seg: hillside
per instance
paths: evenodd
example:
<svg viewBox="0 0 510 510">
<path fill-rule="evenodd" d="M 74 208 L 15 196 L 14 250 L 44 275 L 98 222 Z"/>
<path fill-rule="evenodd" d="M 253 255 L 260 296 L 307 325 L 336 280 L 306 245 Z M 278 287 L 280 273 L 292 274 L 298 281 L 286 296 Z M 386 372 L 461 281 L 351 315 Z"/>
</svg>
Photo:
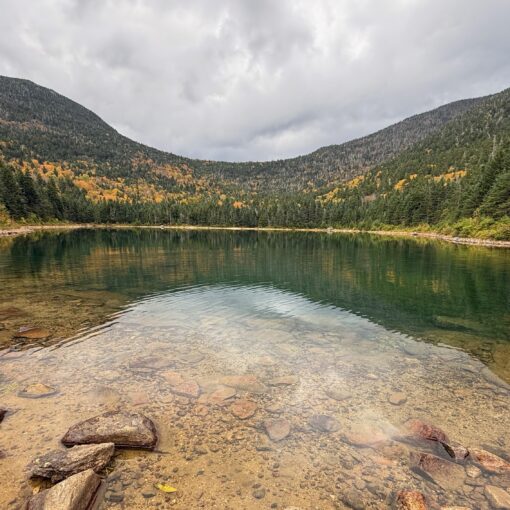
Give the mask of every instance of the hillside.
<svg viewBox="0 0 510 510">
<path fill-rule="evenodd" d="M 497 228 L 498 236 L 507 236 L 506 216 L 510 215 L 510 182 L 508 149 L 510 137 L 510 89 L 484 98 L 458 101 L 410 118 L 365 137 L 342 144 L 320 148 L 310 154 L 286 160 L 237 163 L 195 160 L 154 149 L 124 137 L 89 110 L 53 91 L 25 80 L 0 77 L 0 201 L 5 209 L 0 218 L 65 219 L 84 221 L 264 226 L 380 226 L 447 225 L 483 222 L 490 236 L 493 222 L 503 222 L 503 228 Z"/>
</svg>

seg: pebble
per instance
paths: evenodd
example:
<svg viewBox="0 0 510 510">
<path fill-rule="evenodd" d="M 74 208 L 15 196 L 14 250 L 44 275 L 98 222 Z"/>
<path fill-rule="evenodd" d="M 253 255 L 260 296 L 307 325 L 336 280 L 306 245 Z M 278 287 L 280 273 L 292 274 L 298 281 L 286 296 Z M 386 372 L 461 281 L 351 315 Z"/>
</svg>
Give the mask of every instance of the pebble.
<svg viewBox="0 0 510 510">
<path fill-rule="evenodd" d="M 255 499 L 262 499 L 264 498 L 266 494 L 266 490 L 263 488 L 257 488 L 259 489 L 255 489 L 252 494 Z"/>
</svg>

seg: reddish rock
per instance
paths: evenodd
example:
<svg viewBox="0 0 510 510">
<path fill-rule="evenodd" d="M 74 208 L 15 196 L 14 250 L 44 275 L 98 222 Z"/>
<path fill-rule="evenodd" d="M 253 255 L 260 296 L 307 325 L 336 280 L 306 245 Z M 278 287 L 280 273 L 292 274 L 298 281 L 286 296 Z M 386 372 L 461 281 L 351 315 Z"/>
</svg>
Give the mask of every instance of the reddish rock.
<svg viewBox="0 0 510 510">
<path fill-rule="evenodd" d="M 179 373 L 174 371 L 167 371 L 161 374 L 166 381 L 172 386 L 176 386 L 184 382 L 185 382 L 185 380 L 183 376 Z"/>
<path fill-rule="evenodd" d="M 510 473 L 510 463 L 498 456 L 482 449 L 471 448 L 470 453 L 473 461 L 486 471 L 493 473 Z"/>
<path fill-rule="evenodd" d="M 263 393 L 267 391 L 267 389 L 265 385 L 259 381 L 257 377 L 253 375 L 240 375 L 238 376 L 226 376 L 221 378 L 219 382 L 224 385 L 232 387 L 236 389 L 253 393 Z"/>
<path fill-rule="evenodd" d="M 246 419 L 252 417 L 255 413 L 258 407 L 255 402 L 244 399 L 240 399 L 233 403 L 230 409 L 233 415 L 240 419 Z"/>
<path fill-rule="evenodd" d="M 287 437 L 290 433 L 291 428 L 289 422 L 285 419 L 278 419 L 274 420 L 267 420 L 264 422 L 264 426 L 268 435 L 270 439 L 274 441 L 278 441 L 282 440 Z"/>
<path fill-rule="evenodd" d="M 135 448 L 139 448 L 154 449 L 158 439 L 154 423 L 148 418 L 142 414 L 136 413 L 117 411 L 111 411 L 81 422 L 71 427 L 62 439 L 62 443 L 67 446 L 83 444 L 113 443 L 117 446 Z"/>
<path fill-rule="evenodd" d="M 190 381 L 186 381 L 173 387 L 172 391 L 174 394 L 188 398 L 198 398 L 200 394 L 200 387 L 195 381 L 191 380 Z"/>
<path fill-rule="evenodd" d="M 90 469 L 97 473 L 106 467 L 114 453 L 114 443 L 101 443 L 103 444 L 84 445 L 80 445 L 64 450 L 55 450 L 34 459 L 29 465 L 27 469 L 30 477 L 35 477 L 48 478 L 54 483 L 62 480 L 80 472 Z"/>
<path fill-rule="evenodd" d="M 233 398 L 236 394 L 236 389 L 231 387 L 225 386 L 226 387 L 221 387 L 212 392 L 211 394 L 206 397 L 206 403 L 216 404 L 217 405 L 222 404 L 226 400 Z"/>
<path fill-rule="evenodd" d="M 340 426 L 339 422 L 334 418 L 330 416 L 326 415 L 313 415 L 309 420 L 310 426 L 314 429 L 321 432 L 334 432 L 339 430 Z"/>
<path fill-rule="evenodd" d="M 427 453 L 411 452 L 410 457 L 410 464 L 413 470 L 430 479 L 445 490 L 457 490 L 464 484 L 465 474 L 464 468 L 455 463 L 448 461 L 436 456 Z"/>
<path fill-rule="evenodd" d="M 397 493 L 396 502 L 396 510 L 427 510 L 426 500 L 424 495 L 420 492 L 412 490 L 402 490 Z"/>
<path fill-rule="evenodd" d="M 427 423 L 419 419 L 410 419 L 405 423 L 405 427 L 414 438 L 419 439 L 434 441 L 438 441 L 444 443 L 449 443 L 449 440 L 445 432 L 438 427 Z"/>
<path fill-rule="evenodd" d="M 33 339 L 45 339 L 51 336 L 51 332 L 43 328 L 29 326 L 25 326 L 20 328 L 14 335 L 14 338 Z"/>
<path fill-rule="evenodd" d="M 90 469 L 74 475 L 49 489 L 43 491 L 32 497 L 27 504 L 27 510 L 87 510 L 92 508 L 98 501 L 101 483 L 101 478 L 91 469 Z"/>
</svg>

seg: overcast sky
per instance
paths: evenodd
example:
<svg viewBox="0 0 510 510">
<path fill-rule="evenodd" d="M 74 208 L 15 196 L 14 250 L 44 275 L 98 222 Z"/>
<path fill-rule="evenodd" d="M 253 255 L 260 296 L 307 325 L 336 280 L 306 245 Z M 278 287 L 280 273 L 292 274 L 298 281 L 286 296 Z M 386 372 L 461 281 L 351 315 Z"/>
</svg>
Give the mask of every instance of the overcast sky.
<svg viewBox="0 0 510 510">
<path fill-rule="evenodd" d="M 179 154 L 209 159 L 244 160 L 274 159 L 306 153 L 324 145 L 342 142 L 374 131 L 396 121 L 453 100 L 492 93 L 510 86 L 510 0 L 107 0 L 0 0 L 0 74 L 25 78 L 51 88 L 90 108 L 122 133 L 138 141 Z"/>
</svg>

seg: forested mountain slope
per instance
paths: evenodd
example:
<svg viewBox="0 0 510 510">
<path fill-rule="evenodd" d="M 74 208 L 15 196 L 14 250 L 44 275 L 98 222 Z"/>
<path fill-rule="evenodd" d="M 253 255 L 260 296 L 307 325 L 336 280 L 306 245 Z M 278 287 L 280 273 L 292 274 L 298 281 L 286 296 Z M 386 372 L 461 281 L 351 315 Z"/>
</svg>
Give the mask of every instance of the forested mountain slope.
<svg viewBox="0 0 510 510">
<path fill-rule="evenodd" d="M 432 225 L 438 228 L 454 224 L 453 233 L 470 234 L 474 224 L 483 224 L 484 234 L 510 238 L 510 89 L 484 98 L 458 101 L 410 118 L 363 138 L 323 148 L 304 156 L 280 161 L 235 163 L 194 160 L 151 148 L 122 136 L 92 112 L 55 92 L 25 80 L 0 77 L 0 221 L 27 219 L 146 223 L 183 223 L 217 225 L 274 226 L 359 226 L 364 227 Z"/>
</svg>

